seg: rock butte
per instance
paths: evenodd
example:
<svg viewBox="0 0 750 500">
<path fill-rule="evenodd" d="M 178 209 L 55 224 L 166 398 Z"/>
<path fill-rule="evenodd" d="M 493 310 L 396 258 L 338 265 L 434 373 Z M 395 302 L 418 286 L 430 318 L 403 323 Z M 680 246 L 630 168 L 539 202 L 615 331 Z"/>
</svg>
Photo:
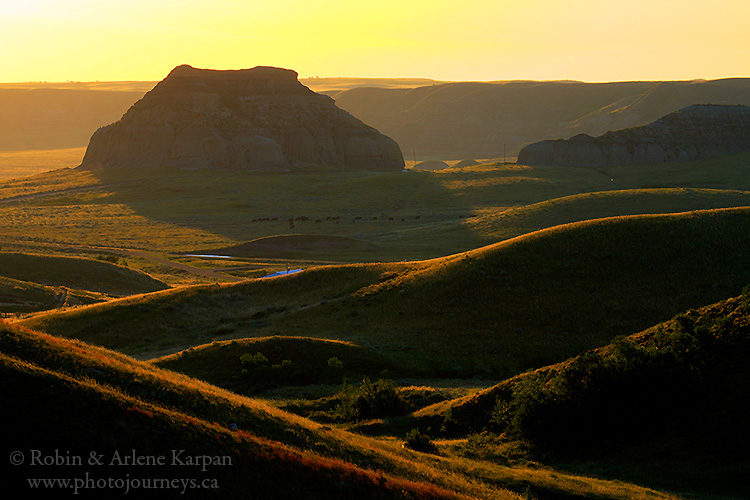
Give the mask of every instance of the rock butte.
<svg viewBox="0 0 750 500">
<path fill-rule="evenodd" d="M 336 106 L 332 98 L 314 92 L 299 82 L 295 71 L 263 66 L 240 70 L 206 70 L 184 65 L 177 67 L 125 113 L 119 121 L 97 130 L 91 138 L 81 166 L 85 168 L 112 167 L 141 168 L 163 166 L 186 168 L 222 168 L 287 171 L 306 166 L 338 167 L 365 170 L 401 170 L 404 165 L 402 153 L 394 141 Z"/>
<path fill-rule="evenodd" d="M 527 165 L 592 166 L 611 166 L 618 165 L 659 163 L 707 158 L 724 154 L 750 151 L 750 107 L 738 105 L 693 105 L 670 114 L 648 125 L 606 133 L 598 137 L 581 134 L 568 139 L 548 140 L 528 145 L 520 151 L 517 163 Z"/>
</svg>

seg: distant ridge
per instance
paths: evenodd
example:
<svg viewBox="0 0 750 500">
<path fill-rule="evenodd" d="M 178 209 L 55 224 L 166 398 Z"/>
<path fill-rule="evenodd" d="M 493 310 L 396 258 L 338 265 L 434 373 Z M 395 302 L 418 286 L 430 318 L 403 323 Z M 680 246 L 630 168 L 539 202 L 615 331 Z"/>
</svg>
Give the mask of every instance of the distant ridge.
<svg viewBox="0 0 750 500">
<path fill-rule="evenodd" d="M 750 108 L 746 106 L 713 105 L 708 104 L 689 106 L 645 126 L 609 132 L 598 137 L 580 134 L 569 139 L 546 140 L 529 145 L 521 150 L 518 157 L 518 163 L 526 165 L 601 166 L 659 163 L 700 159 L 726 154 L 750 151 Z"/>
<path fill-rule="evenodd" d="M 417 157 L 449 159 L 497 157 L 505 153 L 515 157 L 523 146 L 548 138 L 569 137 L 582 133 L 596 136 L 614 130 L 645 125 L 665 115 L 696 103 L 733 104 L 750 105 L 750 78 L 733 78 L 707 81 L 642 81 L 602 83 L 534 81 L 491 82 L 455 82 L 409 89 L 355 88 L 332 95 L 339 106 L 396 140 L 404 151 L 416 152 Z"/>
</svg>

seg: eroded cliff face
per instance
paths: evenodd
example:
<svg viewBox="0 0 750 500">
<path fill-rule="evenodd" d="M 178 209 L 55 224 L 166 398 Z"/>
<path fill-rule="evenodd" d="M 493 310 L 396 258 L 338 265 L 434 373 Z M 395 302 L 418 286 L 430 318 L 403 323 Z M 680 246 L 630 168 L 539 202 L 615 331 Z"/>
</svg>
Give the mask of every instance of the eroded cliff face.
<svg viewBox="0 0 750 500">
<path fill-rule="evenodd" d="M 98 130 L 92 136 L 82 163 L 83 168 L 112 167 L 139 168 L 161 166 L 188 168 L 227 168 L 257 170 L 292 170 L 296 167 L 314 165 L 371 170 L 398 170 L 404 167 L 402 153 L 395 142 L 336 106 L 331 98 L 315 93 L 300 83 L 295 71 L 269 67 L 227 71 L 198 69 L 184 65 L 173 69 L 169 75 L 129 109 L 119 121 Z"/>
<path fill-rule="evenodd" d="M 583 134 L 567 139 L 541 141 L 527 146 L 519 152 L 518 163 L 528 165 L 601 166 L 659 163 L 707 158 L 724 154 L 750 151 L 750 107 L 721 105 L 693 105 L 668 115 L 648 125 L 606 133 L 598 137 L 593 137 Z"/>
</svg>

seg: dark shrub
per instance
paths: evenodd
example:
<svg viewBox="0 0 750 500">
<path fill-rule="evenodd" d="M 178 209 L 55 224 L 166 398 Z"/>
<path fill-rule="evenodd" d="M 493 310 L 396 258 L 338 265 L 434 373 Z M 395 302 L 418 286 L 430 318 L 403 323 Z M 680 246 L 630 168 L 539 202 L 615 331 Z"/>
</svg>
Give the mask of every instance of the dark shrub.
<svg viewBox="0 0 750 500">
<path fill-rule="evenodd" d="M 356 389 L 348 385 L 345 381 L 339 394 L 341 402 L 337 410 L 339 417 L 345 420 L 358 420 L 401 415 L 407 411 L 407 405 L 393 380 L 382 379 L 372 382 L 366 377 Z"/>
<path fill-rule="evenodd" d="M 404 447 L 417 451 L 428 453 L 437 453 L 437 448 L 431 440 L 429 436 L 420 432 L 419 430 L 415 428 L 408 432 L 404 443 Z"/>
</svg>

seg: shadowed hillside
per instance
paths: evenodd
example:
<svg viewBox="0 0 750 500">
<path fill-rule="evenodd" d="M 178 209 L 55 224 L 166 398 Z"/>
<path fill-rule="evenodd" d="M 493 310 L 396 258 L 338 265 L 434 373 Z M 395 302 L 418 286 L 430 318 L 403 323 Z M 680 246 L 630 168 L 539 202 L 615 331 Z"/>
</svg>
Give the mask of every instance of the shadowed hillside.
<svg viewBox="0 0 750 500">
<path fill-rule="evenodd" d="M 580 495 L 622 499 L 636 495 L 651 498 L 667 498 L 666 494 L 632 485 L 524 467 L 508 467 L 462 459 L 449 462 L 401 448 L 397 443 L 376 440 L 319 425 L 248 398 L 243 397 L 176 373 L 162 370 L 108 350 L 1 324 L 0 329 L 0 369 L 4 382 L 0 397 L 14 403 L 5 414 L 1 433 L 5 451 L 36 448 L 52 454 L 56 448 L 87 456 L 90 449 L 111 457 L 115 450 L 129 454 L 135 443 L 139 454 L 171 456 L 170 449 L 184 449 L 188 453 L 230 457 L 231 465 L 209 465 L 204 473 L 197 467 L 98 467 L 90 471 L 92 477 L 113 476 L 215 478 L 220 486 L 216 496 L 223 498 L 246 498 L 248 490 L 261 497 L 288 498 L 325 493 L 326 498 L 519 498 L 504 488 L 533 490 L 550 497 Z M 61 478 L 83 473 L 82 467 L 12 467 L 5 463 L 4 478 L 16 487 L 25 488 L 25 478 L 44 473 Z M 187 497 L 206 498 L 205 491 L 189 491 Z"/>
<path fill-rule="evenodd" d="M 614 336 L 636 331 L 686 309 L 736 294 L 750 279 L 750 265 L 748 261 L 750 209 L 740 208 L 655 216 L 634 216 L 594 220 L 547 229 L 461 254 L 421 262 L 322 267 L 280 279 L 250 281 L 238 284 L 173 290 L 64 312 L 38 315 L 24 322 L 29 326 L 147 356 L 149 352 L 175 350 L 216 338 L 259 337 L 270 333 L 350 340 L 371 348 L 411 369 L 421 369 L 444 376 L 475 374 L 500 375 L 552 362 L 610 341 Z"/>
<path fill-rule="evenodd" d="M 100 293 L 70 289 L 66 287 L 54 287 L 26 281 L 16 280 L 0 276 L 0 312 L 9 313 L 22 313 L 60 308 L 60 307 L 94 303 L 109 300 L 109 296 Z"/>
<path fill-rule="evenodd" d="M 747 461 L 743 451 L 750 443 L 750 434 L 746 425 L 748 414 L 742 403 L 749 398 L 750 371 L 747 362 L 750 351 L 750 295 L 747 294 L 687 312 L 637 334 L 617 339 L 611 344 L 560 363 L 522 374 L 473 395 L 440 403 L 415 412 L 413 416 L 422 426 L 458 435 L 485 430 L 503 435 L 501 439 L 474 436 L 474 444 L 485 443 L 487 453 L 498 452 L 512 440 L 521 440 L 531 445 L 534 455 L 547 457 L 546 463 L 563 463 L 574 470 L 594 471 L 606 477 L 645 481 L 654 485 L 701 490 L 714 494 L 741 495 L 745 489 Z M 637 464 L 647 456 L 650 464 L 647 471 Z M 699 469 L 701 474 L 687 473 Z"/>
<path fill-rule="evenodd" d="M 221 341 L 190 348 L 175 354 L 150 361 L 157 366 L 186 374 L 242 394 L 253 388 L 260 389 L 282 385 L 339 384 L 343 377 L 352 380 L 361 380 L 364 376 L 375 377 L 385 371 L 391 376 L 405 373 L 402 369 L 375 351 L 348 342 L 301 337 L 268 337 Z M 254 362 L 261 354 L 260 362 Z"/>
<path fill-rule="evenodd" d="M 114 296 L 123 296 L 151 292 L 167 288 L 165 284 L 144 273 L 98 260 L 41 255 L 0 252 L 0 276 L 51 286 L 61 286 L 103 293 Z"/>
</svg>

